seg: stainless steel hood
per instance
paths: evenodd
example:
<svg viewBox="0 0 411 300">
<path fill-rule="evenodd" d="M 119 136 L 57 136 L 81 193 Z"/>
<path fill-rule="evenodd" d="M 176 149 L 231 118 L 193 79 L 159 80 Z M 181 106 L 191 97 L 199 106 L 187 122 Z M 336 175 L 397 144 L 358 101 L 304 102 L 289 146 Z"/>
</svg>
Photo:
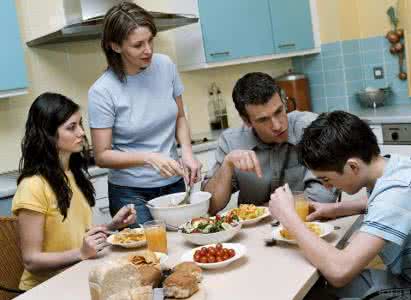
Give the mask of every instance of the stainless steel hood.
<svg viewBox="0 0 411 300">
<path fill-rule="evenodd" d="M 50 44 L 84 40 L 99 39 L 101 36 L 104 16 L 66 26 L 59 30 L 27 42 L 28 47 Z M 158 31 L 163 31 L 199 22 L 197 17 L 193 15 L 179 14 L 174 14 L 155 12 L 149 12 L 153 15 Z"/>
</svg>

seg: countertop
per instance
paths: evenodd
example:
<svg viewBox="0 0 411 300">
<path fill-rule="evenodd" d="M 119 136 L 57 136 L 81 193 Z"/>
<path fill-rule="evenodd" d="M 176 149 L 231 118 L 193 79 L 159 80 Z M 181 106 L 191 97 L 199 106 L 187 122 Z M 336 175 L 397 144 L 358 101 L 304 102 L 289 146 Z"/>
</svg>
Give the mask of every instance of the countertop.
<svg viewBox="0 0 411 300">
<path fill-rule="evenodd" d="M 399 123 L 411 123 L 411 104 L 404 104 L 402 105 L 388 106 L 384 106 L 374 109 L 372 108 L 359 110 L 350 112 L 367 121 L 370 125 L 376 124 Z"/>
<path fill-rule="evenodd" d="M 302 254 L 299 247 L 279 242 L 278 246 L 268 247 L 264 246 L 264 239 L 269 238 L 273 230 L 268 219 L 253 226 L 243 227 L 239 233 L 230 242 L 243 244 L 247 249 L 246 255 L 223 269 L 204 270 L 201 286 L 208 300 L 223 299 L 266 299 L 299 300 L 303 298 L 320 276 L 317 270 Z M 87 260 L 78 263 L 52 278 L 16 298 L 16 300 L 35 300 L 52 299 L 67 300 L 78 299 L 87 300 L 91 299 L 88 284 L 88 277 L 89 271 L 99 264 L 103 264 L 106 258 L 121 255 L 125 255 L 134 249 L 125 250 L 109 247 L 100 253 L 99 258 Z M 170 267 L 181 261 L 182 254 L 192 249 L 193 245 L 185 242 L 181 234 L 174 232 L 167 232 L 168 246 L 168 259 L 165 264 Z M 330 221 L 331 225 L 341 227 L 325 238 L 328 243 L 338 246 L 346 240 L 346 233 L 351 232 L 352 225 L 358 219 L 358 215 Z"/>
<path fill-rule="evenodd" d="M 18 171 L 12 171 L 0 175 L 0 200 L 13 196 L 15 192 L 17 187 L 16 182 L 18 175 Z M 216 148 L 217 144 L 217 140 L 212 140 L 212 141 L 194 145 L 192 147 L 194 153 L 197 153 L 212 150 Z M 107 169 L 96 167 L 98 166 L 94 166 L 89 168 L 89 172 L 92 178 L 93 177 L 104 175 L 108 173 Z"/>
</svg>

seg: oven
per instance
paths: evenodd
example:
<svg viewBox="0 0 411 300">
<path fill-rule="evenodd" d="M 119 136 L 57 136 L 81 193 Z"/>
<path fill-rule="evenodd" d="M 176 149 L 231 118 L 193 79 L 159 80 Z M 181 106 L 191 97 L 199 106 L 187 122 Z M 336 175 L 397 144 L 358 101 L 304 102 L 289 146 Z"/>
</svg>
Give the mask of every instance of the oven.
<svg viewBox="0 0 411 300">
<path fill-rule="evenodd" d="M 411 156 L 411 124 L 407 123 L 391 123 L 387 124 L 381 124 L 382 136 L 382 145 L 380 145 L 381 150 L 382 154 L 387 154 L 394 153 L 401 154 L 407 156 Z"/>
</svg>

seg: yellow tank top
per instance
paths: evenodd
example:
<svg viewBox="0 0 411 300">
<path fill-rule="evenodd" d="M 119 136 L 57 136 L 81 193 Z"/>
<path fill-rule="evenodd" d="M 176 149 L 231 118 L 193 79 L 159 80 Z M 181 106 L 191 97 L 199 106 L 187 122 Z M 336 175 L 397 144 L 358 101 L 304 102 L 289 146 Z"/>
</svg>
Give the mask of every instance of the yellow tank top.
<svg viewBox="0 0 411 300">
<path fill-rule="evenodd" d="M 72 172 L 66 172 L 73 194 L 66 218 L 63 223 L 63 217 L 58 209 L 56 197 L 48 182 L 42 176 L 32 176 L 21 181 L 17 188 L 12 204 L 12 213 L 17 216 L 20 209 L 25 209 L 41 213 L 45 216 L 43 247 L 43 252 L 60 252 L 75 249 L 81 247 L 84 235 L 87 229 L 91 228 L 92 222 L 92 211 L 86 199 L 77 185 Z M 62 270 L 51 272 L 35 274 L 24 270 L 19 287 L 20 289 L 27 290 L 50 278 Z"/>
</svg>

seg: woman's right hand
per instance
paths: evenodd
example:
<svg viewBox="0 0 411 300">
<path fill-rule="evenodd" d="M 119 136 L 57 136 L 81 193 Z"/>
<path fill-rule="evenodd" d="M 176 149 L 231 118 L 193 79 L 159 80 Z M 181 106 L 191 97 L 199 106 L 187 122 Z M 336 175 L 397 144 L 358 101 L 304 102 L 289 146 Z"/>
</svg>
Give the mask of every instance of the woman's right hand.
<svg viewBox="0 0 411 300">
<path fill-rule="evenodd" d="M 96 257 L 98 252 L 99 252 L 103 249 L 108 246 L 106 239 L 107 238 L 106 229 L 102 226 L 97 226 L 87 231 L 83 239 L 82 245 L 80 249 L 80 255 L 82 260 Z"/>
<path fill-rule="evenodd" d="M 168 178 L 168 177 L 177 176 L 184 176 L 184 171 L 182 167 L 177 161 L 163 155 L 164 154 L 156 153 L 149 153 L 148 158 L 147 157 L 146 162 L 159 172 L 161 176 Z"/>
</svg>

